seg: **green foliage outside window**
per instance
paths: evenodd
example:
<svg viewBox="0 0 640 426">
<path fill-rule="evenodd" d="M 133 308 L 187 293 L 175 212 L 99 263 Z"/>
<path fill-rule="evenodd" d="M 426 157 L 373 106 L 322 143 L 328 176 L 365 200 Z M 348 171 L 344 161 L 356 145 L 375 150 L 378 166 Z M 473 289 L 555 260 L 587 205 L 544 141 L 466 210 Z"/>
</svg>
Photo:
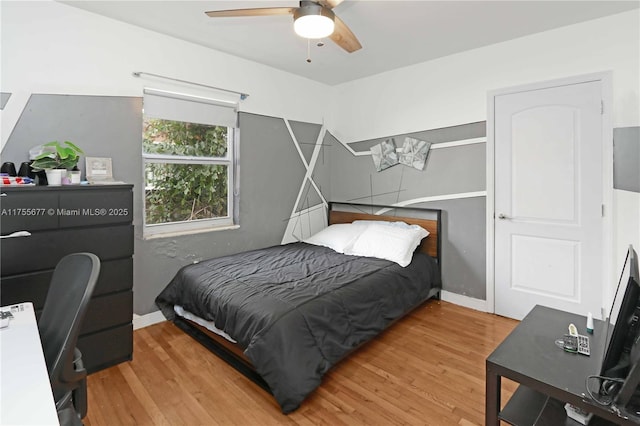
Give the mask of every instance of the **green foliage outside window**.
<svg viewBox="0 0 640 426">
<path fill-rule="evenodd" d="M 224 164 L 194 164 L 155 162 L 147 161 L 145 168 L 145 212 L 147 224 L 154 224 L 216 218 L 228 216 L 228 167 Z M 181 156 L 210 157 L 225 157 L 227 152 L 227 127 L 149 118 L 145 118 L 143 126 L 143 151 L 147 154 L 159 154 Z"/>
</svg>

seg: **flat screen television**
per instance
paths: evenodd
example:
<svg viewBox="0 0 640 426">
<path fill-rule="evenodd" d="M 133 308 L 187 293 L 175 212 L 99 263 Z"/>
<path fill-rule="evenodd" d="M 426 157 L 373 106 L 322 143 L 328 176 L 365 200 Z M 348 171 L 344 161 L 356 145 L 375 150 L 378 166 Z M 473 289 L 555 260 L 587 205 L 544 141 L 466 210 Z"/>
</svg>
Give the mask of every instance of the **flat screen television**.
<svg viewBox="0 0 640 426">
<path fill-rule="evenodd" d="M 600 375 L 601 379 L 600 394 L 609 396 L 618 406 L 626 406 L 640 383 L 640 346 L 638 342 L 640 334 L 640 280 L 637 254 L 631 245 L 629 246 L 624 264 L 609 316 L 606 321 L 607 337 Z"/>
</svg>

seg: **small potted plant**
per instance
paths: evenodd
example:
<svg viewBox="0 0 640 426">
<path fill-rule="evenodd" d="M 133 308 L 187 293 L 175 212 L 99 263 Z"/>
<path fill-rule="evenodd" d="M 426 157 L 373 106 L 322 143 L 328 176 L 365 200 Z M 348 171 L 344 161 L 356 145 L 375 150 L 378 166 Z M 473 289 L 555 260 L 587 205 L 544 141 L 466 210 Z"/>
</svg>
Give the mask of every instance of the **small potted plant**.
<svg viewBox="0 0 640 426">
<path fill-rule="evenodd" d="M 85 153 L 78 147 L 69 141 L 65 141 L 63 145 L 57 141 L 53 141 L 43 145 L 45 147 L 50 147 L 50 149 L 37 156 L 32 163 L 31 166 L 34 171 L 38 171 L 45 170 L 47 177 L 48 185 L 57 186 L 61 185 L 63 174 L 66 179 L 67 175 L 66 170 L 70 170 L 76 167 L 79 159 L 79 154 Z"/>
</svg>

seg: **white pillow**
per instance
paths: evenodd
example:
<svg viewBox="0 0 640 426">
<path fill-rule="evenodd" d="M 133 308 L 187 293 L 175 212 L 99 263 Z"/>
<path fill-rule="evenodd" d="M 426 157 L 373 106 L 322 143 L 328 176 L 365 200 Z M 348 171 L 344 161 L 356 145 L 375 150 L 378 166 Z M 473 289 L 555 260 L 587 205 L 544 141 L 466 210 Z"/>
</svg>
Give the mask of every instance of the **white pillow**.
<svg viewBox="0 0 640 426">
<path fill-rule="evenodd" d="M 413 253 L 423 238 L 430 233 L 418 225 L 407 225 L 407 228 L 373 223 L 369 225 L 357 238 L 351 247 L 346 250 L 345 254 L 380 258 L 392 261 L 397 263 L 403 267 L 407 266 L 412 260 Z"/>
<path fill-rule="evenodd" d="M 345 250 L 350 247 L 353 243 L 367 227 L 366 225 L 358 225 L 350 223 L 345 224 L 334 224 L 327 227 L 303 241 L 309 244 L 328 247 L 339 253 L 345 253 Z"/>
</svg>

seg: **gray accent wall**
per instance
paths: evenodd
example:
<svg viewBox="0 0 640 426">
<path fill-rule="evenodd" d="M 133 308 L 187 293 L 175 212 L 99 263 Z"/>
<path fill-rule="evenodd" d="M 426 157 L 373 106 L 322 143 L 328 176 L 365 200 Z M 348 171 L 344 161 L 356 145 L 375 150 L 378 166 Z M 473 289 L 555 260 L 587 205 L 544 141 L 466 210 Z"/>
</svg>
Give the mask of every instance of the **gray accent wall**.
<svg viewBox="0 0 640 426">
<path fill-rule="evenodd" d="M 319 148 L 319 154 L 311 175 L 313 180 L 326 200 L 331 202 L 333 199 L 331 188 L 331 183 L 333 172 L 331 161 L 332 146 L 339 143 L 329 132 L 326 132 Z"/>
<path fill-rule="evenodd" d="M 2 161 L 12 161 L 17 165 L 29 159 L 29 148 L 56 140 L 61 141 L 69 140 L 82 148 L 86 155 L 96 157 L 113 157 L 113 178 L 134 184 L 141 179 L 141 141 L 142 123 L 140 119 L 142 108 L 141 98 L 131 97 L 118 97 L 35 94 L 31 95 L 2 152 Z M 84 155 L 79 164 L 84 176 Z M 137 210 L 142 205 L 133 205 Z"/>
<path fill-rule="evenodd" d="M 442 198 L 455 198 L 435 201 L 419 202 L 410 206 L 442 209 L 442 277 L 444 290 L 478 299 L 486 299 L 486 219 L 485 195 L 469 197 L 460 194 L 483 192 L 486 187 L 486 143 L 480 143 L 436 149 L 432 146 L 442 143 L 486 137 L 485 121 L 394 136 L 399 148 L 406 135 L 433 143 L 423 171 L 402 165 L 397 165 L 380 172 L 376 172 L 371 155 L 355 156 L 331 134 L 326 135 L 323 148 L 330 152 L 331 190 L 331 201 L 389 205 L 427 197 Z M 386 138 L 381 138 L 348 144 L 355 152 L 363 152 Z"/>
<path fill-rule="evenodd" d="M 442 263 L 441 268 L 443 284 L 443 289 L 449 292 L 486 301 L 486 196 L 421 203 L 415 205 L 429 208 L 442 209 Z"/>
<path fill-rule="evenodd" d="M 318 124 L 308 123 L 293 121 L 288 121 L 295 139 L 295 144 L 294 149 L 299 149 L 301 154 L 304 158 L 306 165 L 310 168 L 313 155 L 322 126 Z M 301 194 L 301 198 L 295 208 L 296 213 L 322 203 L 321 195 L 316 190 L 308 179 L 304 183 Z M 301 189 L 299 184 L 298 189 Z"/>
<path fill-rule="evenodd" d="M 27 160 L 29 147 L 55 140 L 69 140 L 79 145 L 88 156 L 112 157 L 114 178 L 134 184 L 134 215 L 135 237 L 134 272 L 134 313 L 141 315 L 158 310 L 153 300 L 181 267 L 198 260 L 279 244 L 284 233 L 306 170 L 298 153 L 283 119 L 244 113 L 240 113 L 240 160 L 239 229 L 148 240 L 142 239 L 142 164 L 141 145 L 142 123 L 142 99 L 137 97 L 117 97 L 62 95 L 32 95 L 19 121 L 2 151 L 2 160 L 18 163 Z"/>
<path fill-rule="evenodd" d="M 11 93 L 1 92 L 0 93 L 0 110 L 3 110 L 8 101 L 11 96 Z"/>
<path fill-rule="evenodd" d="M 477 138 L 486 136 L 486 121 L 481 121 L 472 123 L 464 124 L 442 128 L 426 130 L 412 133 L 408 133 L 397 135 L 350 143 L 349 146 L 357 152 L 369 150 L 371 146 L 376 144 L 390 137 L 394 137 L 400 140 L 407 136 L 433 143 L 434 144 L 455 141 Z"/>
<path fill-rule="evenodd" d="M 294 121 L 289 122 L 293 133 L 308 165 L 309 164 L 321 129 L 321 126 L 316 124 L 305 123 Z"/>
<path fill-rule="evenodd" d="M 614 141 L 614 163 L 613 167 L 614 173 L 614 188 L 634 192 L 640 192 L 640 127 L 632 127 L 616 128 L 613 135 Z"/>
</svg>

